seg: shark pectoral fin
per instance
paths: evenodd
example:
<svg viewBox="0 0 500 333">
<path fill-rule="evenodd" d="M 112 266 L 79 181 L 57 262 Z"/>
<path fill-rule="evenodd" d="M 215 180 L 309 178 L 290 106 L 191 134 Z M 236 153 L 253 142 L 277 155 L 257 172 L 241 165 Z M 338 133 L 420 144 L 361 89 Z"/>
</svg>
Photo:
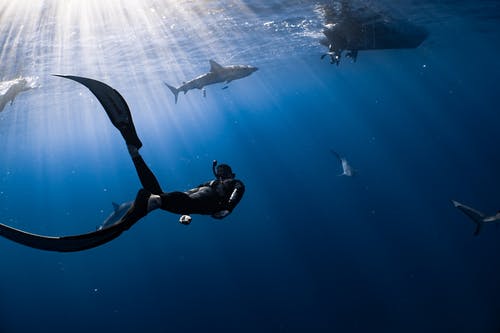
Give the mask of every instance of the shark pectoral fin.
<svg viewBox="0 0 500 333">
<path fill-rule="evenodd" d="M 473 235 L 476 236 L 478 236 L 480 232 L 482 224 L 481 223 L 477 223 L 476 226 L 476 228 Z"/>
<path fill-rule="evenodd" d="M 117 211 L 119 208 L 119 204 L 118 204 L 114 202 L 112 202 L 112 204 L 114 211 Z"/>
</svg>

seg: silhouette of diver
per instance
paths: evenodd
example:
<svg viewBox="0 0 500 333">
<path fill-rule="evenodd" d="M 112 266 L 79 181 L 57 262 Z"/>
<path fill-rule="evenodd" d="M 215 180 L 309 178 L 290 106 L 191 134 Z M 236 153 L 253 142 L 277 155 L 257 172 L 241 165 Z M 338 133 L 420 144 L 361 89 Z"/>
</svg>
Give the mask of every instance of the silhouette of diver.
<svg viewBox="0 0 500 333">
<path fill-rule="evenodd" d="M 173 213 L 186 215 L 195 214 L 211 215 L 214 218 L 221 219 L 230 214 L 242 198 L 245 189 L 243 183 L 239 180 L 235 179 L 235 175 L 229 165 L 225 164 L 217 165 L 217 161 L 213 161 L 213 171 L 215 179 L 201 184 L 194 188 L 184 192 L 177 191 L 171 192 L 163 192 L 156 178 L 144 161 L 142 157 L 138 152 L 138 148 L 132 145 L 127 145 L 141 183 L 144 188 L 139 191 L 133 205 L 122 219 L 134 219 L 144 217 L 148 212 L 159 208 Z M 187 224 L 192 220 L 184 216 L 180 222 Z"/>
<path fill-rule="evenodd" d="M 93 248 L 113 240 L 151 211 L 159 208 L 177 214 L 184 214 L 179 221 L 184 224 L 189 224 L 191 220 L 190 214 L 197 214 L 210 215 L 214 218 L 221 219 L 229 215 L 240 201 L 245 191 L 244 183 L 236 179 L 230 165 L 213 162 L 212 170 L 216 179 L 204 183 L 185 192 L 176 191 L 172 192 L 163 192 L 156 178 L 139 153 L 142 143 L 137 135 L 128 106 L 122 96 L 111 87 L 99 81 L 76 76 L 58 76 L 76 81 L 87 87 L 97 98 L 104 108 L 114 126 L 119 130 L 125 141 L 143 188 L 139 190 L 133 204 L 121 219 L 114 224 L 89 233 L 71 236 L 54 237 L 32 234 L 0 223 L 0 235 L 11 240 L 31 247 L 50 251 L 71 252 Z"/>
</svg>

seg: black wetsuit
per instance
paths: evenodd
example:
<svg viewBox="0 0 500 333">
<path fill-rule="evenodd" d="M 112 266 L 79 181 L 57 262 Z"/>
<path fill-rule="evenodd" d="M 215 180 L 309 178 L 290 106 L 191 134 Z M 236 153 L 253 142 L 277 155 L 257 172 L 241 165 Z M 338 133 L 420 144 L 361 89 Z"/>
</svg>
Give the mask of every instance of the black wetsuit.
<svg viewBox="0 0 500 333">
<path fill-rule="evenodd" d="M 245 190 L 244 184 L 240 180 L 234 179 L 212 180 L 199 185 L 197 187 L 184 192 L 177 191 L 169 192 L 163 192 L 156 178 L 141 156 L 137 155 L 132 159 L 141 183 L 144 188 L 152 193 L 161 196 L 161 209 L 178 214 L 196 214 L 211 215 L 224 210 L 232 211 L 242 198 Z"/>
</svg>

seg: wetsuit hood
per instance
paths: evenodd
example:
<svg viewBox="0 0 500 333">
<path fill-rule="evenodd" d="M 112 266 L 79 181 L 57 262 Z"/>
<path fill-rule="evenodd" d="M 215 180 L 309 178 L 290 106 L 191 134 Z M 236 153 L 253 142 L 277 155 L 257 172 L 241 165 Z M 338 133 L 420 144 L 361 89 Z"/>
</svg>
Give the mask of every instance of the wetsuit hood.
<svg viewBox="0 0 500 333">
<path fill-rule="evenodd" d="M 216 178 L 221 179 L 231 179 L 235 178 L 235 174 L 233 173 L 231 168 L 229 165 L 225 164 L 221 164 L 214 168 L 214 174 Z"/>
</svg>

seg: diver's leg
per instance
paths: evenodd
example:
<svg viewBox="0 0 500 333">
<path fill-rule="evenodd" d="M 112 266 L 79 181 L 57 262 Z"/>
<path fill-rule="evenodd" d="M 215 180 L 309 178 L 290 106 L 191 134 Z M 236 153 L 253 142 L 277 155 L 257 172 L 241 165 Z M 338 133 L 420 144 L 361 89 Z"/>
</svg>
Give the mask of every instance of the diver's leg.
<svg viewBox="0 0 500 333">
<path fill-rule="evenodd" d="M 130 155 L 134 164 L 137 173 L 140 181 L 143 187 L 147 190 L 154 194 L 159 194 L 163 192 L 159 183 L 155 176 L 145 162 L 142 157 L 139 153 L 137 148 L 129 145 L 128 147 Z"/>
</svg>

